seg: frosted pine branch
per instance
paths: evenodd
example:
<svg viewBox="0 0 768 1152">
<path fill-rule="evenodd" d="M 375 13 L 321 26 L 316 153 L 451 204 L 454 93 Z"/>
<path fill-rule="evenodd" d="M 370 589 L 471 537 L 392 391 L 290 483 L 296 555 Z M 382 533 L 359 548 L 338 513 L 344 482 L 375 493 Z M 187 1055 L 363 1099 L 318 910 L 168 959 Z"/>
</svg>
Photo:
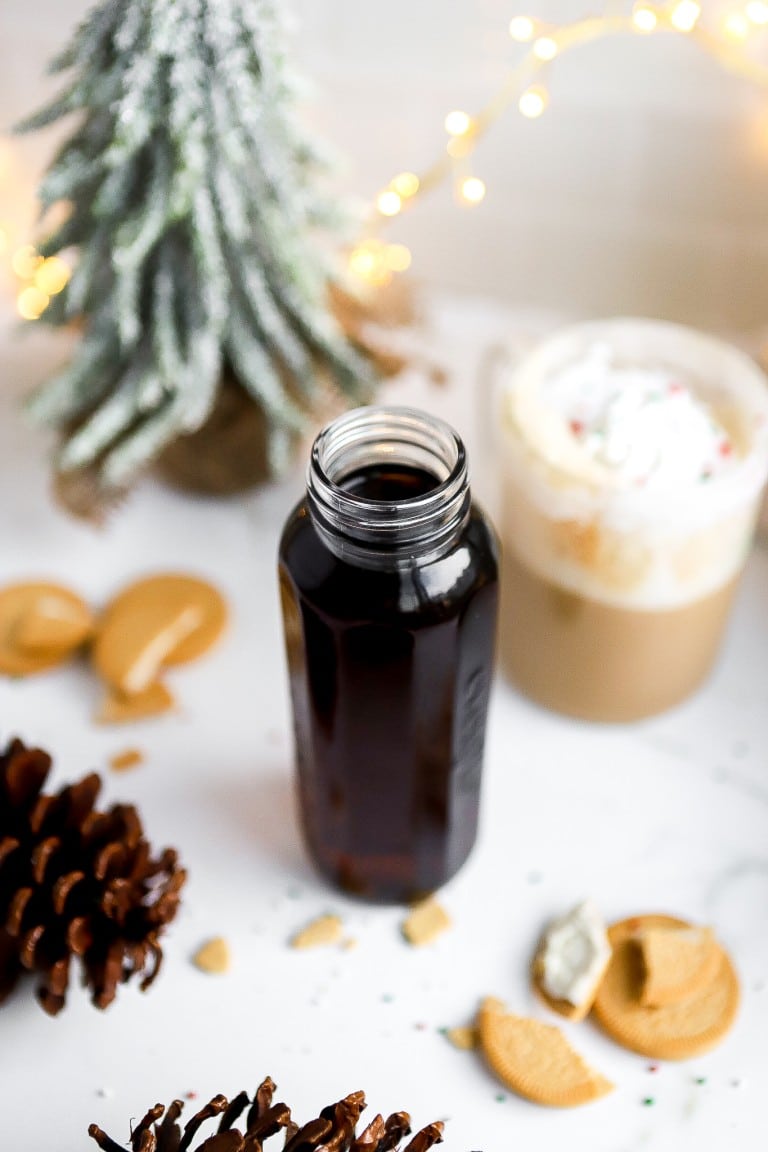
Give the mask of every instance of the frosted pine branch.
<svg viewBox="0 0 768 1152">
<path fill-rule="evenodd" d="M 32 414 L 59 429 L 63 440 L 57 466 L 63 471 L 96 465 L 104 486 L 125 485 L 175 436 L 199 427 L 214 406 L 223 368 L 228 367 L 268 420 L 270 461 L 275 469 L 286 464 L 291 443 L 330 384 L 353 401 L 368 398 L 376 378 L 368 360 L 350 344 L 329 311 L 329 290 L 339 266 L 329 255 L 344 216 L 337 199 L 321 190 L 322 149 L 302 127 L 295 111 L 296 82 L 286 56 L 278 6 L 270 0 L 102 0 L 77 29 L 69 46 L 52 61 L 52 71 L 74 73 L 65 93 L 22 125 L 25 131 L 50 124 L 77 110 L 81 120 L 55 158 L 39 190 L 44 209 L 64 200 L 71 214 L 40 246 L 47 256 L 75 247 L 78 259 L 70 284 L 43 316 L 55 324 L 77 319 L 85 332 L 70 366 L 30 399 Z"/>
</svg>

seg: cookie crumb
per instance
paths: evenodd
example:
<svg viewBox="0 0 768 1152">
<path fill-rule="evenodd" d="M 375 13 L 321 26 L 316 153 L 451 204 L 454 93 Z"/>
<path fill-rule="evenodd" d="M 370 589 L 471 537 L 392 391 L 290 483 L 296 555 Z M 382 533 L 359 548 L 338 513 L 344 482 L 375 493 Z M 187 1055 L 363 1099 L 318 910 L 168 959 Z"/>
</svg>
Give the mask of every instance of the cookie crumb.
<svg viewBox="0 0 768 1152">
<path fill-rule="evenodd" d="M 356 949 L 358 945 L 357 939 L 353 937 L 347 937 L 340 941 L 340 946 L 343 951 L 350 951 Z"/>
<path fill-rule="evenodd" d="M 460 1026 L 447 1029 L 445 1034 L 450 1043 L 459 1050 L 473 1050 L 477 1048 L 479 1040 L 476 1027 L 464 1026 Z"/>
<path fill-rule="evenodd" d="M 214 937 L 201 946 L 195 954 L 192 961 L 197 968 L 204 972 L 211 974 L 218 974 L 226 972 L 231 966 L 230 950 L 226 940 L 222 937 Z"/>
<path fill-rule="evenodd" d="M 120 752 L 115 754 L 109 758 L 109 764 L 111 769 L 118 772 L 128 770 L 138 766 L 144 762 L 144 755 L 138 748 L 128 748 Z"/>
<path fill-rule="evenodd" d="M 290 947 L 301 950 L 341 943 L 343 927 L 340 917 L 330 914 L 326 914 L 315 919 L 294 935 L 290 941 Z"/>
<path fill-rule="evenodd" d="M 407 941 L 413 946 L 418 947 L 431 943 L 444 932 L 452 926 L 452 921 L 444 909 L 432 897 L 414 906 L 402 926 L 402 932 Z"/>
</svg>

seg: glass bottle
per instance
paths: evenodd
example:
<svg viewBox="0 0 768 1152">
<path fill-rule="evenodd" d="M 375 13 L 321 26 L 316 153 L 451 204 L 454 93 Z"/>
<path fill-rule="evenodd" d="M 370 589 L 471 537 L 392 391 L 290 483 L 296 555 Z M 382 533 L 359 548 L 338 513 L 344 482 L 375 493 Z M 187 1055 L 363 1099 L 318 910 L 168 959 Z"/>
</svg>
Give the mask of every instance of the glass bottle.
<svg viewBox="0 0 768 1152">
<path fill-rule="evenodd" d="M 305 496 L 288 518 L 280 543 L 279 574 L 295 733 L 300 815 L 306 845 L 319 870 L 336 885 L 369 900 L 404 901 L 420 897 L 445 883 L 466 860 L 476 837 L 484 737 L 492 669 L 497 606 L 497 543 L 491 526 L 470 495 L 465 448 L 456 433 L 440 419 L 406 407 L 367 407 L 348 412 L 322 430 L 312 450 Z"/>
</svg>

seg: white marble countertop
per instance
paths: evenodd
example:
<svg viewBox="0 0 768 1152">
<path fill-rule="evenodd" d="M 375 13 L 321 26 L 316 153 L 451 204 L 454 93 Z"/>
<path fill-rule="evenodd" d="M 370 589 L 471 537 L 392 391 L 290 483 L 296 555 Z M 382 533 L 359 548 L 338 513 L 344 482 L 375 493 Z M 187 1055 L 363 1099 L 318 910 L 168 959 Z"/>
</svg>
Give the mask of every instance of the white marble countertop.
<svg viewBox="0 0 768 1152">
<path fill-rule="evenodd" d="M 42 677 L 0 682 L 0 738 L 15 733 L 55 753 L 55 786 L 97 768 L 104 773 L 103 800 L 137 802 L 153 846 L 177 845 L 190 874 L 181 913 L 166 935 L 164 971 L 148 994 L 126 985 L 109 1011 L 97 1012 L 77 985 L 58 1019 L 38 1009 L 28 983 L 0 1009 L 0 1143 L 16 1152 L 78 1152 L 91 1146 L 86 1127 L 94 1120 L 120 1141 L 128 1140 L 130 1122 L 157 1101 L 251 1090 L 269 1072 L 300 1119 L 357 1087 L 366 1090 L 370 1112 L 408 1108 L 417 1126 L 446 1117 L 445 1152 L 573 1149 L 577 1152 L 759 1152 L 768 1140 L 764 1095 L 768 1050 L 768 552 L 758 548 L 749 564 L 721 661 L 707 686 L 686 705 L 656 720 L 622 728 L 575 723 L 536 709 L 502 682 L 495 689 L 489 730 L 481 837 L 470 862 L 441 895 L 455 927 L 429 948 L 412 950 L 399 935 L 402 910 L 353 904 L 323 886 L 305 861 L 294 820 L 288 707 L 275 578 L 275 550 L 281 522 L 301 488 L 301 470 L 283 483 L 229 503 L 186 499 L 148 481 L 101 532 L 74 522 L 50 504 L 42 438 L 19 422 L 14 401 L 61 353 L 50 337 L 37 333 L 3 339 L 3 385 L 0 400 L 0 582 L 45 575 L 71 584 L 97 605 L 136 574 L 174 567 L 202 572 L 222 587 L 232 605 L 233 627 L 216 652 L 170 677 L 183 708 L 176 716 L 125 728 L 99 728 L 91 721 L 99 690 L 86 668 L 70 666 Z M 526 971 L 542 922 L 589 893 L 610 919 L 645 911 L 668 911 L 714 925 L 735 959 L 744 991 L 738 1022 L 721 1047 L 703 1058 L 649 1070 L 649 1061 L 618 1048 L 588 1023 L 564 1028 L 583 1054 L 618 1085 L 612 1096 L 582 1109 L 558 1113 L 519 1100 L 497 1084 L 476 1055 L 451 1048 L 439 1029 L 469 1022 L 481 995 L 496 994 L 516 1010 L 548 1018 L 530 994 Z M 388 389 L 392 396 L 439 410 L 475 445 L 474 393 L 481 350 L 513 323 L 503 311 L 476 303 L 444 307 L 433 345 L 453 372 L 450 387 L 440 389 L 413 375 Z M 357 948 L 292 952 L 285 943 L 293 931 L 326 909 L 339 912 Z M 199 943 L 216 934 L 228 938 L 234 965 L 226 975 L 204 976 L 189 961 Z M 147 761 L 132 772 L 110 773 L 107 759 L 127 746 L 139 746 Z"/>
</svg>

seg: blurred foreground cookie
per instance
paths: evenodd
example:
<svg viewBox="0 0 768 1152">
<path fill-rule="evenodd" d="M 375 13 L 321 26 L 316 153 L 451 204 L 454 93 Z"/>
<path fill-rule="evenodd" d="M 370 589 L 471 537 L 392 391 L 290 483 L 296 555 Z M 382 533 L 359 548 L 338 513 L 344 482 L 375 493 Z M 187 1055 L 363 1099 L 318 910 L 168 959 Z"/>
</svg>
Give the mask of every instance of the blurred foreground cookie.
<svg viewBox="0 0 768 1152">
<path fill-rule="evenodd" d="M 594 1014 L 601 1027 L 618 1043 L 641 1054 L 658 1059 L 684 1059 L 700 1055 L 715 1046 L 729 1030 L 737 1013 L 739 1001 L 739 983 L 730 959 L 714 938 L 691 936 L 698 931 L 685 921 L 663 915 L 645 915 L 621 921 L 609 928 L 608 935 L 613 950 L 611 959 L 596 996 Z M 675 943 L 674 933 L 680 933 L 680 939 Z M 649 995 L 657 1003 L 648 1003 Z"/>
<path fill-rule="evenodd" d="M 68 588 L 55 584 L 42 582 L 12 584 L 0 590 L 0 673 L 21 676 L 42 672 L 65 662 L 89 637 L 93 627 L 93 618 L 85 602 Z"/>
<path fill-rule="evenodd" d="M 365 1093 L 358 1091 L 322 1109 L 319 1116 L 303 1124 L 296 1123 L 287 1104 L 274 1102 L 275 1083 L 267 1076 L 251 1099 L 244 1090 L 230 1101 L 222 1095 L 217 1095 L 187 1122 L 182 1131 L 179 1121 L 184 1105 L 176 1099 L 166 1108 L 159 1104 L 151 1108 L 138 1123 L 131 1123 L 130 1147 L 141 1152 L 220 1152 L 260 1152 L 264 1148 L 294 1152 L 344 1152 L 426 1152 L 442 1141 L 443 1123 L 435 1122 L 422 1129 L 408 1143 L 403 1143 L 411 1133 L 410 1116 L 405 1112 L 394 1113 L 386 1119 L 377 1114 L 360 1133 L 356 1134 L 359 1118 L 366 1106 Z M 125 1152 L 125 1146 L 116 1142 L 93 1123 L 88 1133 L 105 1152 Z M 204 1134 L 198 1138 L 198 1131 L 202 1126 Z M 212 1131 L 206 1134 L 206 1124 Z"/>
<path fill-rule="evenodd" d="M 140 580 L 127 587 L 112 600 L 100 621 L 92 653 L 93 663 L 102 678 L 118 692 L 127 696 L 143 692 L 154 682 L 163 666 L 188 662 L 204 654 L 221 635 L 227 620 L 226 604 L 216 588 L 204 581 L 181 574 L 162 574 Z"/>
<path fill-rule="evenodd" d="M 602 919 L 595 905 L 590 901 L 584 901 L 562 916 L 549 923 L 539 944 L 532 968 L 533 983 L 538 994 L 552 1010 L 573 1021 L 583 1020 L 590 1011 L 611 955 L 611 949 Z"/>
<path fill-rule="evenodd" d="M 503 1004 L 495 998 L 486 998 L 482 1004 L 478 1021 L 480 1044 L 486 1061 L 502 1082 L 514 1092 L 536 1103 L 556 1107 L 573 1107 L 594 1101 L 613 1090 L 613 1084 L 589 1066 L 571 1046 L 559 1028 L 507 1012 Z"/>
</svg>

